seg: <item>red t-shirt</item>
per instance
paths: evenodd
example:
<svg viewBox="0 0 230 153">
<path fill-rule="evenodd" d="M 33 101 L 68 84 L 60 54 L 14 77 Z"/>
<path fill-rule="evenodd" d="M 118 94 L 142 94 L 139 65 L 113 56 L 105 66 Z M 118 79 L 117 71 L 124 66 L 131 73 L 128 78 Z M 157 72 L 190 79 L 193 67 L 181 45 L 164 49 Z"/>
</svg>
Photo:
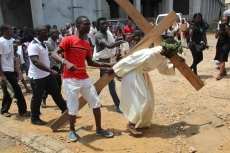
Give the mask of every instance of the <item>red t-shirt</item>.
<svg viewBox="0 0 230 153">
<path fill-rule="evenodd" d="M 132 33 L 130 34 L 134 33 L 134 28 L 131 26 L 126 25 L 124 28 L 123 32 L 126 33 Z"/>
<path fill-rule="evenodd" d="M 90 45 L 88 41 L 77 38 L 74 34 L 73 36 L 69 36 L 64 38 L 59 45 L 64 51 L 64 58 L 68 61 L 73 64 L 78 68 L 86 68 L 85 62 L 86 58 L 86 56 L 90 56 L 92 55 L 92 51 Z M 76 71 L 72 72 L 65 67 L 64 66 L 63 78 L 69 78 L 80 79 L 84 79 L 89 78 L 88 73 L 87 75 L 86 69 L 77 69 Z"/>
</svg>

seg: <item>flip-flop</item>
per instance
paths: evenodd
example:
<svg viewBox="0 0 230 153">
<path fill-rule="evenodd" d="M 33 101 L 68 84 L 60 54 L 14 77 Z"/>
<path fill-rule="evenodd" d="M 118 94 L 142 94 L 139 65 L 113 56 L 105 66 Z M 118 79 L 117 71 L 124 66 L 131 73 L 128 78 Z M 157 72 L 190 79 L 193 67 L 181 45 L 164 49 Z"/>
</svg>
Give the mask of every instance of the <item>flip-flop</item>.
<svg viewBox="0 0 230 153">
<path fill-rule="evenodd" d="M 142 132 L 139 132 L 135 129 L 136 128 L 128 125 L 126 126 L 127 128 L 132 134 L 137 135 L 142 135 Z"/>
<path fill-rule="evenodd" d="M 222 75 L 220 73 L 216 78 L 217 81 L 222 79 Z"/>
<path fill-rule="evenodd" d="M 221 74 L 219 75 L 224 76 L 228 75 L 227 74 L 227 72 L 225 71 Z"/>
</svg>

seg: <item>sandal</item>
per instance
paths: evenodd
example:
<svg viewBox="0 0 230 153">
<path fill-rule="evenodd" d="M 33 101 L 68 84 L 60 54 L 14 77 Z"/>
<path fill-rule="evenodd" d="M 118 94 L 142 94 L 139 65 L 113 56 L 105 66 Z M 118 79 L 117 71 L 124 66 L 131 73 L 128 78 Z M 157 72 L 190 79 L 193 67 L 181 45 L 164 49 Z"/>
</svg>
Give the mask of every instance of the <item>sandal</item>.
<svg viewBox="0 0 230 153">
<path fill-rule="evenodd" d="M 135 124 L 131 123 L 128 123 L 126 127 L 127 127 L 127 128 L 132 134 L 136 135 L 140 135 L 143 133 L 138 131 L 137 131 L 135 127 Z"/>
<path fill-rule="evenodd" d="M 216 78 L 217 81 L 222 79 L 222 75 L 220 73 Z"/>
<path fill-rule="evenodd" d="M 31 116 L 31 112 L 29 111 L 24 112 L 26 113 L 20 114 L 19 115 L 19 116 L 26 117 L 30 117 Z"/>
<path fill-rule="evenodd" d="M 219 75 L 224 76 L 228 75 L 227 74 L 227 72 L 225 71 L 221 74 Z"/>
</svg>

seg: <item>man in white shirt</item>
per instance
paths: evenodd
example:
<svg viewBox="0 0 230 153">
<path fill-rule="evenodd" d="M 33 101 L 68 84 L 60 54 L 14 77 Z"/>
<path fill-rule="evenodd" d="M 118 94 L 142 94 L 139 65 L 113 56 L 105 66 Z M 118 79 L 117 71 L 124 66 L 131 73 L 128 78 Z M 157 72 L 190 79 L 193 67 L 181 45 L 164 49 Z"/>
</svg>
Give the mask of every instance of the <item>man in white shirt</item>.
<svg viewBox="0 0 230 153">
<path fill-rule="evenodd" d="M 16 75 L 14 67 L 14 60 L 13 41 L 14 39 L 10 38 L 13 36 L 13 31 L 11 25 L 7 24 L 3 24 L 0 28 L 1 32 L 3 33 L 3 37 L 0 38 L 0 68 L 1 84 L 3 92 L 3 98 L 2 103 L 1 114 L 5 116 L 6 117 L 10 117 L 11 115 L 8 111 L 10 108 L 12 101 L 12 99 L 8 93 L 6 85 L 7 81 L 10 83 L 15 93 L 15 97 L 17 100 L 18 110 L 19 112 L 19 116 L 28 117 L 30 116 L 30 112 L 27 111 L 27 107 L 26 102 L 23 95 L 20 87 L 18 84 L 17 78 L 14 76 Z"/>
<path fill-rule="evenodd" d="M 71 28 L 69 30 L 70 35 L 76 35 L 77 33 L 77 28 L 75 27 L 75 23 L 71 23 Z"/>
<path fill-rule="evenodd" d="M 30 79 L 30 83 L 33 90 L 33 95 L 31 101 L 31 124 L 38 125 L 44 125 L 47 123 L 40 119 L 40 107 L 42 99 L 43 94 L 45 90 L 51 95 L 54 101 L 61 110 L 62 114 L 67 108 L 66 104 L 61 94 L 60 95 L 60 90 L 57 82 L 55 78 L 59 75 L 57 71 L 51 69 L 50 67 L 50 63 L 48 53 L 49 52 L 47 47 L 44 43 L 48 38 L 48 34 L 47 29 L 43 26 L 37 26 L 35 29 L 36 34 L 36 38 L 31 42 L 28 48 L 28 52 L 30 59 L 30 64 L 29 73 L 28 75 Z"/>
<path fill-rule="evenodd" d="M 95 36 L 97 32 L 97 27 L 96 29 L 97 23 L 98 22 L 94 21 L 92 23 L 92 28 L 91 26 L 90 31 L 88 35 L 90 39 L 91 43 L 91 46 L 94 50 L 95 42 Z"/>
<path fill-rule="evenodd" d="M 115 41 L 112 34 L 108 29 L 108 25 L 107 20 L 105 17 L 101 17 L 97 19 L 97 23 L 99 28 L 99 30 L 96 34 L 95 39 L 95 46 L 96 44 L 94 55 L 94 59 L 99 58 L 98 61 L 101 62 L 110 63 L 113 55 L 112 54 L 116 49 L 115 47 L 119 46 L 121 44 L 125 42 L 122 40 L 120 40 L 116 42 Z M 110 94 L 113 100 L 118 112 L 121 112 L 119 108 L 120 102 L 119 98 L 116 92 L 116 89 L 115 82 L 113 79 L 108 85 Z M 100 69 L 100 77 L 101 77 L 105 74 L 107 70 L 103 69 Z"/>
</svg>

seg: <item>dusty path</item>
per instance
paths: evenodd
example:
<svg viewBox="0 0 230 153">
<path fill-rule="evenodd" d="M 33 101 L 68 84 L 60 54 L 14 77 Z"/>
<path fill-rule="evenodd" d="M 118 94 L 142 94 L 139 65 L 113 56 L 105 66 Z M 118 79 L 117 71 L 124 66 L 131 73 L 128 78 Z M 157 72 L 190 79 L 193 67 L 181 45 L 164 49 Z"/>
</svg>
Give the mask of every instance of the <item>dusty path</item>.
<svg viewBox="0 0 230 153">
<path fill-rule="evenodd" d="M 155 70 L 150 73 L 155 93 L 155 111 L 151 127 L 141 131 L 144 133 L 142 137 L 133 137 L 126 129 L 127 119 L 121 114 L 117 113 L 108 91 L 108 87 L 105 88 L 100 95 L 100 99 L 103 106 L 102 109 L 102 124 L 105 129 L 109 129 L 114 132 L 115 137 L 110 139 L 103 138 L 95 135 L 95 129 L 94 120 L 91 109 L 86 106 L 79 112 L 76 126 L 78 135 L 80 136 L 79 141 L 74 143 L 70 143 L 66 140 L 68 132 L 68 125 L 60 129 L 60 132 L 53 133 L 49 127 L 52 122 L 61 114 L 53 102 L 50 95 L 47 102 L 48 108 L 41 108 L 42 115 L 41 116 L 42 119 L 49 122 L 49 124 L 45 126 L 32 126 L 29 119 L 22 118 L 17 115 L 17 107 L 13 103 L 10 112 L 16 114 L 8 119 L 18 125 L 17 128 L 11 128 L 17 131 L 22 135 L 39 134 L 51 138 L 59 143 L 67 149 L 73 152 L 91 152 L 96 151 L 124 153 L 125 152 L 140 153 L 149 152 L 157 153 L 163 152 L 167 153 L 170 152 L 174 153 L 179 152 L 188 152 L 188 150 L 191 145 L 188 140 L 192 135 L 180 130 L 181 125 L 179 122 L 183 120 L 188 116 L 192 115 L 199 106 L 205 106 L 223 120 L 223 124 L 227 127 L 229 126 L 230 118 L 230 96 L 229 92 L 230 86 L 230 63 L 226 64 L 227 70 L 229 74 L 220 81 L 216 81 L 215 78 L 218 72 L 214 63 L 213 59 L 215 55 L 215 49 L 216 41 L 213 34 L 208 34 L 210 49 L 204 51 L 204 59 L 198 66 L 198 71 L 199 77 L 207 84 L 200 91 L 196 91 L 185 79 L 181 74 L 177 71 L 175 76 L 170 77 L 162 76 Z M 93 82 L 97 81 L 99 78 L 99 69 L 90 69 L 88 72 Z M 185 49 L 185 54 L 181 55 L 186 59 L 186 63 L 190 65 L 192 61 L 190 50 Z M 29 107 L 31 96 L 30 94 L 25 94 L 28 106 Z M 116 80 L 116 86 L 118 94 L 120 94 L 120 82 Z M 224 148 L 224 150 L 218 150 L 221 152 L 230 152 L 230 148 Z M 0 117 L 0 122 L 7 121 L 1 115 Z M 4 126 L 0 128 L 0 132 L 4 127 Z M 197 131 L 197 135 L 202 131 Z M 209 153 L 213 153 L 211 149 Z M 212 139 L 215 139 L 214 134 Z M 0 141 L 4 141 L 2 138 Z"/>
</svg>

